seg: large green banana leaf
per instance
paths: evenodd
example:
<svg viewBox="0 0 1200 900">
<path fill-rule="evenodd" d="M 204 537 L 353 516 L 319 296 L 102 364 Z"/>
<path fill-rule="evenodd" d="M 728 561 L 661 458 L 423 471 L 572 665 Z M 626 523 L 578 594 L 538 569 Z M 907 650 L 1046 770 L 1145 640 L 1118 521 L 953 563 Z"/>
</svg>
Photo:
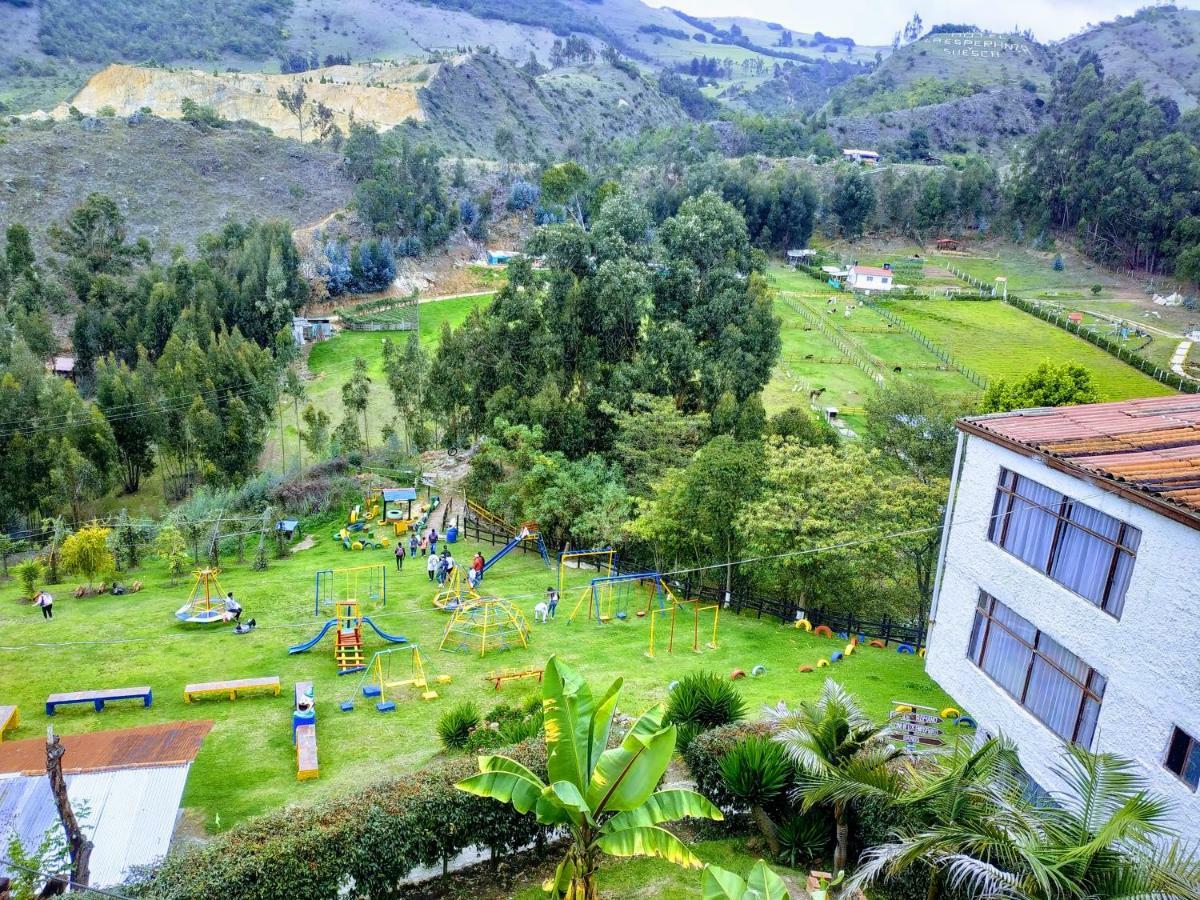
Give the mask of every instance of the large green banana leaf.
<svg viewBox="0 0 1200 900">
<path fill-rule="evenodd" d="M 686 817 L 722 820 L 724 815 L 706 797 L 696 792 L 683 789 L 670 789 L 655 792 L 641 805 L 634 809 L 618 813 L 605 826 L 610 830 L 656 825 L 660 823 L 678 820 Z"/>
<path fill-rule="evenodd" d="M 690 868 L 699 868 L 704 864 L 676 836 L 664 829 L 654 826 L 626 828 L 613 832 L 606 832 L 597 839 L 596 845 L 606 853 L 617 857 L 647 856 L 661 858 L 668 862 Z"/>
</svg>

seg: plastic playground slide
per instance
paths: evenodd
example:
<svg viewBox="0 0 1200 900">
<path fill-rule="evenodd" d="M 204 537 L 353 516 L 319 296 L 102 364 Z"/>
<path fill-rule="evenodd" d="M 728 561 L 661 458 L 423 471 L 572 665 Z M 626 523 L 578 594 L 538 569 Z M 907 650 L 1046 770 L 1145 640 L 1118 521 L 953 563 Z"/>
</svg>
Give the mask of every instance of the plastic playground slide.
<svg viewBox="0 0 1200 900">
<path fill-rule="evenodd" d="M 531 538 L 527 531 L 521 531 L 513 539 L 488 560 L 484 564 L 482 572 L 486 572 L 520 544 L 524 540 Z M 548 553 L 539 535 L 534 535 L 540 554 L 547 565 L 550 566 Z"/>
<path fill-rule="evenodd" d="M 327 633 L 329 630 L 337 625 L 337 619 L 330 619 L 324 625 L 321 630 L 315 637 L 308 641 L 297 645 L 291 646 L 288 650 L 289 654 L 294 654 L 308 651 L 317 645 Z"/>
<path fill-rule="evenodd" d="M 378 636 L 386 641 L 394 643 L 407 643 L 407 637 L 392 635 L 383 631 L 368 617 L 364 616 L 361 620 L 373 629 Z"/>
</svg>

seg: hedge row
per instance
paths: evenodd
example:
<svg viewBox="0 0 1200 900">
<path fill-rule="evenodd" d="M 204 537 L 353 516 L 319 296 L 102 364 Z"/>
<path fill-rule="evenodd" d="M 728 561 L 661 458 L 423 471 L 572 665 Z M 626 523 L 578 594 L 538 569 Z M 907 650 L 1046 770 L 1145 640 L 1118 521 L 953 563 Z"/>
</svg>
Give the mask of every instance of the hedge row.
<svg viewBox="0 0 1200 900">
<path fill-rule="evenodd" d="M 442 865 L 469 847 L 490 848 L 497 856 L 546 838 L 548 832 L 531 817 L 517 814 L 511 806 L 457 791 L 453 784 L 478 771 L 475 756 L 433 765 L 414 775 L 383 782 L 309 806 L 294 806 L 248 821 L 194 849 L 171 855 L 145 880 L 122 890 L 130 896 L 176 900 L 210 900 L 217 897 L 244 900 L 324 900 L 338 896 L 384 898 L 398 895 L 400 882 L 418 867 Z M 540 738 L 503 751 L 545 778 L 545 744 Z"/>
</svg>

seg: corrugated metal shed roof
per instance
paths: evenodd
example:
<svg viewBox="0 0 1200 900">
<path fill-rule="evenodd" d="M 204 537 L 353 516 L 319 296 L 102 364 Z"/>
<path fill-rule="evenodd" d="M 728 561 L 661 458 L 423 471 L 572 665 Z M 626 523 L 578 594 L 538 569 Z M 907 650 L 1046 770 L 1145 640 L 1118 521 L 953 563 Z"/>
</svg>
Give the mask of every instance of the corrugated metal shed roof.
<svg viewBox="0 0 1200 900">
<path fill-rule="evenodd" d="M 1047 409 L 1023 410 L 961 420 L 962 429 L 1000 443 L 1014 443 L 1062 463 L 1064 468 L 1107 479 L 1123 490 L 1135 492 L 1163 507 L 1184 512 L 1200 528 L 1200 395 L 1182 395 Z"/>
<path fill-rule="evenodd" d="M 417 499 L 417 492 L 415 488 L 407 487 L 402 488 L 386 488 L 381 490 L 383 500 L 388 502 L 411 501 Z"/>
<path fill-rule="evenodd" d="M 90 883 L 98 888 L 122 883 L 132 867 L 154 863 L 167 854 L 190 765 L 180 765 L 86 773 L 67 776 L 69 796 L 83 827 L 94 843 Z M 58 826 L 57 813 L 47 776 L 0 776 L 0 838 L 6 841 L 15 830 L 26 849 L 38 846 L 47 829 Z M 9 874 L 0 861 L 0 875 Z"/>
</svg>

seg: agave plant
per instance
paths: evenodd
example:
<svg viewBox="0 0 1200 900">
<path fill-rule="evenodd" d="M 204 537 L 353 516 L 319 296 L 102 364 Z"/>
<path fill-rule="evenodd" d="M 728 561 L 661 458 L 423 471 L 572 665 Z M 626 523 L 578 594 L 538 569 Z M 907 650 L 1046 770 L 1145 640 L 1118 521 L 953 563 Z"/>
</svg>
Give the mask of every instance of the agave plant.
<svg viewBox="0 0 1200 900">
<path fill-rule="evenodd" d="M 745 881 L 735 873 L 710 864 L 705 867 L 702 877 L 703 900 L 790 900 L 790 894 L 783 880 L 760 859 L 753 867 Z"/>
<path fill-rule="evenodd" d="M 638 719 L 617 747 L 607 747 L 622 681 L 618 677 L 598 701 L 583 678 L 554 656 L 546 664 L 543 679 L 543 709 L 549 785 L 522 764 L 502 756 L 479 757 L 480 772 L 456 785 L 466 792 L 508 803 L 522 813 L 533 812 L 539 823 L 568 829 L 572 840 L 566 854 L 543 889 L 567 900 L 595 900 L 596 874 L 601 856 L 655 856 L 686 867 L 701 868 L 702 862 L 676 837 L 660 824 L 685 817 L 722 819 L 720 811 L 702 795 L 683 789 L 656 790 L 675 750 L 676 726 L 664 724 L 664 709 L 659 703 Z"/>
</svg>

